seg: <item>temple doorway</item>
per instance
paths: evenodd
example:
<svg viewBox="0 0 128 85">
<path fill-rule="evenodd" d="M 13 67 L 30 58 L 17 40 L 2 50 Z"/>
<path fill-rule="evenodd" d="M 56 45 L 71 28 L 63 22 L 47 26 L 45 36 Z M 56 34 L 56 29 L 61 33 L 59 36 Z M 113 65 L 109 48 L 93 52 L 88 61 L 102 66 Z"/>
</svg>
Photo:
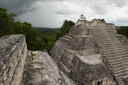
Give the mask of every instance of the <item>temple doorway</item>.
<svg viewBox="0 0 128 85">
<path fill-rule="evenodd" d="M 103 81 L 100 81 L 96 84 L 99 85 L 103 85 Z"/>
</svg>

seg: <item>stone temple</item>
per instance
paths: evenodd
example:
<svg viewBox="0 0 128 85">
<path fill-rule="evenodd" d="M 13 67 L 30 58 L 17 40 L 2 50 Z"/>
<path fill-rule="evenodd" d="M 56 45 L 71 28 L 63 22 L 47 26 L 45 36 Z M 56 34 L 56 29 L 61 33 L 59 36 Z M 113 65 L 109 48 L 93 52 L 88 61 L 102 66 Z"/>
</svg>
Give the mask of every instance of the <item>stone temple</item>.
<svg viewBox="0 0 128 85">
<path fill-rule="evenodd" d="M 60 69 L 70 78 L 74 81 L 75 81 L 77 85 L 128 85 L 128 41 L 126 37 L 122 35 L 116 33 L 116 28 L 114 24 L 102 22 L 101 20 L 97 19 L 93 19 L 92 21 L 80 20 L 78 20 L 76 24 L 72 28 L 68 34 L 62 37 L 56 42 L 54 46 L 50 52 L 50 54 Z"/>
</svg>

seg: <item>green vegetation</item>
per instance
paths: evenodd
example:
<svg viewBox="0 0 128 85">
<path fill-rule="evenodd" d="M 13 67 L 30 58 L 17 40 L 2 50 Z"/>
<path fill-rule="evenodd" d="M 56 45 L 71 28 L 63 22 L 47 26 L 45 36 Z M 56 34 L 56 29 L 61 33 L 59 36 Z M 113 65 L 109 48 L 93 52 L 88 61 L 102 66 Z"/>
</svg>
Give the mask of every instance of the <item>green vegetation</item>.
<svg viewBox="0 0 128 85">
<path fill-rule="evenodd" d="M 38 32 L 40 36 L 45 35 L 54 35 L 59 28 L 34 28 L 34 30 Z"/>
<path fill-rule="evenodd" d="M 120 34 L 125 35 L 128 39 L 128 26 L 121 26 L 121 27 L 117 29 L 117 33 Z"/>
<path fill-rule="evenodd" d="M 103 19 L 97 19 L 100 20 L 103 22 L 107 22 Z"/>
<path fill-rule="evenodd" d="M 66 20 L 65 20 L 61 28 L 60 29 L 52 30 L 53 31 L 46 30 L 43 32 L 39 32 L 39 29 L 37 32 L 37 28 L 35 31 L 33 28 L 31 24 L 27 22 L 22 22 L 24 23 L 17 21 L 16 23 L 15 18 L 18 15 L 11 13 L 13 14 L 8 14 L 6 9 L 0 7 L 0 37 L 5 35 L 20 34 L 24 34 L 26 36 L 26 40 L 27 44 L 29 50 L 41 50 L 45 49 L 49 51 L 50 51 L 51 47 L 52 48 L 56 41 L 57 39 L 58 41 L 59 37 L 63 37 L 62 36 L 67 34 L 71 28 L 75 23 L 69 20 L 70 21 Z"/>
<path fill-rule="evenodd" d="M 33 61 L 34 59 L 33 55 L 34 56 L 37 55 L 31 52 L 31 57 Z"/>
<path fill-rule="evenodd" d="M 80 20 L 86 20 L 85 16 L 82 14 L 80 16 Z"/>
<path fill-rule="evenodd" d="M 24 23 L 18 21 L 16 22 L 15 23 L 14 18 L 18 15 L 14 14 L 8 14 L 6 9 L 0 7 L 0 36 L 8 35 L 17 34 L 24 34 L 26 36 L 26 40 L 28 48 L 28 49 L 33 50 L 41 50 L 42 48 L 43 46 L 44 48 L 44 43 L 42 43 L 39 37 L 38 31 L 37 33 L 35 30 L 34 31 L 31 24 L 26 22 L 22 22 Z"/>
<path fill-rule="evenodd" d="M 41 37 L 41 41 L 45 43 L 45 48 L 44 49 L 48 50 L 49 52 L 50 50 L 54 45 L 56 41 L 57 40 L 61 37 L 67 34 L 67 32 L 68 34 L 70 30 L 73 25 L 75 25 L 75 23 L 69 20 L 65 20 L 61 28 L 59 30 L 58 29 L 54 35 L 48 35 L 50 36 L 46 35 L 42 35 Z"/>
</svg>

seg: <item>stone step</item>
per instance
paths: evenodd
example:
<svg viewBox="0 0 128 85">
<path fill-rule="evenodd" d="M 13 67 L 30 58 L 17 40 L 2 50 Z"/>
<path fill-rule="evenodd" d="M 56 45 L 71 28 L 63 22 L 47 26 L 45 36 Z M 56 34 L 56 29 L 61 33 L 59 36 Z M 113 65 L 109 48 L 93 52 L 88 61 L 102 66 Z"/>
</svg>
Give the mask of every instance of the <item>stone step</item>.
<svg viewBox="0 0 128 85">
<path fill-rule="evenodd" d="M 103 40 L 112 39 L 114 38 L 110 36 L 108 36 L 107 37 L 99 35 L 98 37 L 96 34 L 97 37 Z"/>
<path fill-rule="evenodd" d="M 117 80 L 119 85 L 125 85 L 124 81 L 122 80 Z"/>
<path fill-rule="evenodd" d="M 108 43 L 111 44 L 115 43 L 116 44 L 120 44 L 120 42 L 115 39 L 108 40 L 110 39 L 104 40 L 102 38 L 102 42 L 106 44 Z"/>
<path fill-rule="evenodd" d="M 125 69 L 115 70 L 114 69 L 114 73 L 118 73 L 128 71 L 127 68 L 123 68 Z"/>
<path fill-rule="evenodd" d="M 115 69 L 123 66 L 127 67 L 128 65 L 128 63 L 124 62 L 123 62 L 119 64 L 114 65 L 116 64 L 111 64 L 110 62 L 110 67 L 112 68 L 116 68 Z"/>
<path fill-rule="evenodd" d="M 103 49 L 102 47 L 103 52 L 106 54 L 111 54 L 115 53 L 113 54 L 118 53 L 119 53 L 123 52 L 121 53 L 126 52 L 128 53 L 126 50 L 127 49 L 120 48 L 116 48 L 118 49 L 114 48 L 110 49 L 105 48 Z"/>
<path fill-rule="evenodd" d="M 125 50 L 125 52 L 118 53 L 108 54 L 103 56 L 106 56 L 106 59 L 111 59 L 120 58 L 124 58 L 128 56 L 128 54 Z"/>
<path fill-rule="evenodd" d="M 113 39 L 111 40 L 103 40 L 101 41 L 105 44 L 111 44 L 115 43 L 116 44 L 120 44 L 120 42 Z"/>
<path fill-rule="evenodd" d="M 112 37 L 103 37 L 105 38 L 101 40 L 105 41 L 109 41 L 110 40 L 115 42 L 115 39 L 117 42 L 117 39 Z"/>
<path fill-rule="evenodd" d="M 62 43 L 66 43 L 70 40 L 69 39 L 62 37 L 59 39 Z"/>
<path fill-rule="evenodd" d="M 117 77 L 127 75 L 128 75 L 128 72 L 124 72 L 122 73 L 114 74 L 116 78 Z"/>
<path fill-rule="evenodd" d="M 115 67 L 115 68 L 110 67 L 113 71 L 117 70 L 121 70 L 125 68 L 128 68 L 128 65 L 124 65 L 126 66 Z"/>
<path fill-rule="evenodd" d="M 120 84 L 120 81 L 118 85 L 124 85 L 126 84 L 121 82 Z"/>
<path fill-rule="evenodd" d="M 109 61 L 107 62 L 111 63 L 111 65 L 119 64 L 124 63 L 128 63 L 128 58 L 127 60 L 123 60 L 112 62 L 114 61 Z"/>
<path fill-rule="evenodd" d="M 64 35 L 64 38 L 71 39 L 71 37 L 66 35 L 65 37 Z"/>
<path fill-rule="evenodd" d="M 105 49 L 110 49 L 108 50 L 113 49 L 122 49 L 120 48 L 125 49 L 121 46 L 117 46 L 109 45 L 110 46 L 105 45 L 103 46 L 101 47 Z"/>
<path fill-rule="evenodd" d="M 117 51 L 113 51 L 111 52 L 104 52 L 104 54 L 103 55 L 107 57 L 116 57 L 114 56 L 118 57 L 120 55 L 127 55 L 128 53 L 128 52 L 124 51 L 119 52 Z"/>
<path fill-rule="evenodd" d="M 122 76 L 114 77 L 118 80 L 120 81 L 124 78 Z"/>
<path fill-rule="evenodd" d="M 109 48 L 107 49 L 116 48 L 122 48 L 124 47 L 120 44 L 116 45 L 104 45 L 104 48 Z"/>
<path fill-rule="evenodd" d="M 106 60 L 112 62 L 123 60 L 128 60 L 128 53 L 127 55 L 123 55 L 122 57 L 119 56 L 115 58 L 116 57 L 106 57 Z"/>
<path fill-rule="evenodd" d="M 111 41 L 107 40 L 109 41 L 102 41 L 103 45 L 110 46 L 108 45 L 112 46 L 111 45 L 113 46 L 122 45 L 121 42 L 117 41 Z"/>
<path fill-rule="evenodd" d="M 119 47 L 119 46 L 116 46 L 116 45 L 122 45 L 120 43 L 117 42 L 114 43 L 114 42 L 112 43 L 112 42 L 106 42 L 104 43 L 103 41 L 102 43 L 105 47 Z M 120 47 L 121 47 L 121 46 Z"/>
<path fill-rule="evenodd" d="M 109 49 L 105 48 L 107 49 L 104 48 L 104 51 L 115 51 L 116 50 L 125 51 L 125 49 L 121 48 L 113 48 Z"/>
<path fill-rule="evenodd" d="M 103 54 L 112 55 L 113 56 L 114 55 L 123 54 L 124 52 L 124 54 L 128 53 L 125 49 L 106 49 L 102 51 L 105 53 Z"/>
<path fill-rule="evenodd" d="M 112 47 L 110 46 L 116 47 L 120 47 L 118 46 L 122 47 L 122 44 L 119 42 L 110 42 L 106 41 L 108 42 L 102 42 L 103 45 L 107 47 Z"/>
<path fill-rule="evenodd" d="M 114 72 L 115 74 L 127 71 L 124 69 L 126 68 L 119 70 L 115 70 Z"/>
</svg>

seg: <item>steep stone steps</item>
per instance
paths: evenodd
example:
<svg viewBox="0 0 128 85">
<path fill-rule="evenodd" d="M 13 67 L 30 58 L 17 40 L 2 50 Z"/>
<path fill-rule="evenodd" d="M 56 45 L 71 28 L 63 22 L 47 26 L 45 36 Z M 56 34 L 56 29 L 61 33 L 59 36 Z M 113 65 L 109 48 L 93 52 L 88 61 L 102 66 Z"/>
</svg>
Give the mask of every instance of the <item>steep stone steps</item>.
<svg viewBox="0 0 128 85">
<path fill-rule="evenodd" d="M 127 53 L 126 49 L 124 49 L 120 41 L 117 39 L 116 34 L 111 31 L 111 29 L 99 28 L 98 28 L 94 30 L 92 28 L 92 32 L 93 34 L 91 35 L 95 36 L 97 42 L 103 51 L 104 52 L 102 52 L 105 57 L 106 61 L 107 63 L 108 61 L 108 65 L 112 71 L 119 85 L 125 85 L 122 79 L 122 78 L 124 75 L 128 75 L 128 52 Z"/>
<path fill-rule="evenodd" d="M 115 69 L 120 67 L 124 67 L 122 66 L 126 67 L 124 68 L 128 67 L 128 65 L 127 67 L 128 63 L 124 62 L 123 63 L 115 65 L 114 63 L 114 65 L 110 63 L 110 68 L 115 68 Z"/>
<path fill-rule="evenodd" d="M 110 43 L 110 40 L 102 40 L 103 44 L 120 44 L 120 42 L 116 41 L 117 42 Z"/>
<path fill-rule="evenodd" d="M 101 49 L 106 52 L 106 51 L 110 51 L 110 52 L 114 51 L 119 52 L 126 51 L 125 47 L 124 49 L 120 47 L 113 47 L 115 48 L 107 47 L 108 48 L 105 47 Z"/>
<path fill-rule="evenodd" d="M 121 60 L 119 61 L 114 62 L 108 61 L 108 62 L 112 64 L 110 65 L 116 65 L 114 64 L 118 65 L 122 63 L 127 63 L 128 61 L 128 60 L 122 60 L 124 61 Z"/>
<path fill-rule="evenodd" d="M 119 85 L 125 85 L 124 81 L 121 79 L 122 80 L 117 80 L 119 81 Z"/>
<path fill-rule="evenodd" d="M 120 69 L 122 70 L 117 70 L 113 73 L 116 74 L 123 73 L 128 71 L 128 69 Z"/>
<path fill-rule="evenodd" d="M 68 43 L 69 41 L 69 39 L 67 38 L 61 37 L 59 40 L 63 43 Z"/>
<path fill-rule="evenodd" d="M 103 50 L 106 51 L 121 51 L 119 52 L 124 51 L 126 50 L 122 48 L 121 48 L 117 47 L 119 48 L 107 48 Z"/>
<path fill-rule="evenodd" d="M 103 44 L 106 46 L 115 45 L 119 45 L 121 43 L 119 42 L 115 42 L 111 43 L 107 41 L 108 42 L 104 41 Z"/>
<path fill-rule="evenodd" d="M 112 67 L 110 68 L 114 71 L 117 71 L 127 68 L 127 65 L 119 67 L 116 68 L 112 68 Z"/>
<path fill-rule="evenodd" d="M 115 74 L 125 72 L 127 71 L 123 69 L 119 70 L 117 70 L 114 72 Z"/>
<path fill-rule="evenodd" d="M 127 71 L 125 72 L 115 74 L 114 72 L 115 77 L 117 77 L 122 76 L 122 77 L 126 75 L 128 75 L 128 72 Z"/>
<path fill-rule="evenodd" d="M 106 41 L 112 40 L 116 40 L 117 39 L 111 38 L 105 38 L 104 36 L 103 40 Z"/>
<path fill-rule="evenodd" d="M 120 51 L 113 51 L 109 52 L 105 51 L 103 51 L 107 53 L 104 53 L 104 55 L 109 57 L 113 56 L 117 56 L 121 54 L 127 54 L 127 52 L 122 50 Z"/>
<path fill-rule="evenodd" d="M 67 35 L 62 38 L 72 39 L 71 38 L 71 37 Z"/>
<path fill-rule="evenodd" d="M 115 60 L 115 57 L 106 57 L 106 60 L 108 60 L 112 62 L 123 60 L 127 60 L 128 58 L 128 53 L 127 55 L 123 55 L 123 57 L 118 56 L 118 58 L 117 56 Z"/>
<path fill-rule="evenodd" d="M 127 56 L 128 55 L 127 52 L 122 52 L 124 51 L 115 53 L 114 52 L 112 53 L 109 52 L 106 56 L 110 58 L 113 57 L 117 58 Z"/>
</svg>

